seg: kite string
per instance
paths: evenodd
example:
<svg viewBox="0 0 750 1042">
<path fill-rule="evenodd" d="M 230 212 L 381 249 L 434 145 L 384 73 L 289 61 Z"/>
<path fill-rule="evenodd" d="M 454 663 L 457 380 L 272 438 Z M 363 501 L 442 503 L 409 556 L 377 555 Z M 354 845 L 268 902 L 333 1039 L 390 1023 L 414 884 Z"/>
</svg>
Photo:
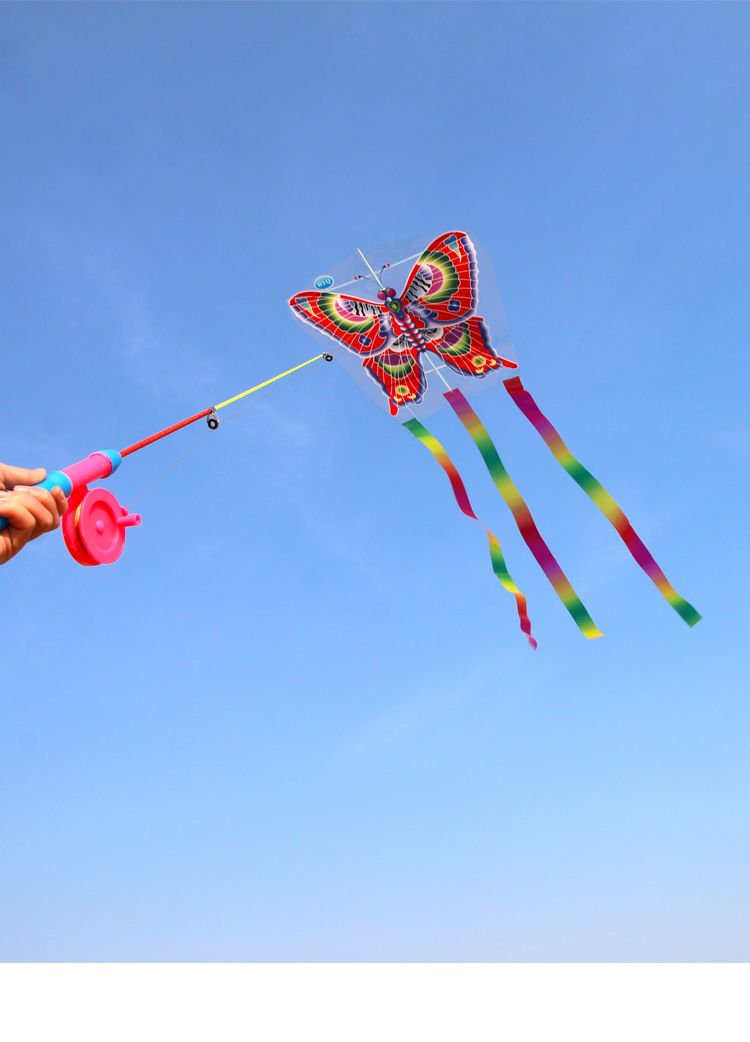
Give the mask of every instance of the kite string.
<svg viewBox="0 0 750 1042">
<path fill-rule="evenodd" d="M 199 443 L 211 433 L 212 429 L 205 431 L 186 449 L 168 464 L 166 468 L 137 494 L 128 504 L 128 510 L 167 475 L 166 474 L 196 448 Z M 309 363 L 307 362 L 285 373 L 243 393 L 217 407 L 219 408 L 232 403 L 261 387 L 265 387 L 290 373 L 295 373 L 287 383 L 291 384 L 302 375 L 297 371 Z M 278 387 L 273 387 L 264 394 L 251 400 L 233 412 L 224 417 L 223 422 L 225 423 L 235 418 L 253 405 L 260 403 L 276 391 Z M 211 414 L 213 410 L 207 410 L 169 429 L 171 432 L 202 416 Z M 308 361 L 314 361 L 327 356 L 321 355 Z"/>
<path fill-rule="evenodd" d="M 139 500 L 167 475 L 169 471 L 186 457 L 211 431 L 206 430 L 185 450 L 178 456 L 155 478 L 140 491 L 128 504 L 128 511 L 131 511 L 134 504 Z"/>
<path fill-rule="evenodd" d="M 282 379 L 321 359 L 332 360 L 332 355 L 326 352 L 317 355 L 296 366 L 265 381 L 227 400 L 193 415 L 121 450 L 119 455 L 123 458 L 147 446 L 204 417 L 208 418 L 209 427 L 215 428 L 218 424 L 218 420 L 214 423 L 211 418 L 217 411 Z"/>
</svg>

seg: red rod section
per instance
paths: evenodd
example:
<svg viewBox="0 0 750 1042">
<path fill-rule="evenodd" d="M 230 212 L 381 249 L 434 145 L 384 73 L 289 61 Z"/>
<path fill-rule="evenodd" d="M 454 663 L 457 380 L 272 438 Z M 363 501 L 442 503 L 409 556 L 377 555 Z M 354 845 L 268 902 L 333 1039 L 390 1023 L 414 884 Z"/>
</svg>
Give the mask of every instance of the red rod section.
<svg viewBox="0 0 750 1042">
<path fill-rule="evenodd" d="M 209 415 L 213 412 L 213 408 L 208 408 L 177 423 L 123 449 L 119 452 L 121 457 L 125 457 L 162 438 Z"/>
</svg>

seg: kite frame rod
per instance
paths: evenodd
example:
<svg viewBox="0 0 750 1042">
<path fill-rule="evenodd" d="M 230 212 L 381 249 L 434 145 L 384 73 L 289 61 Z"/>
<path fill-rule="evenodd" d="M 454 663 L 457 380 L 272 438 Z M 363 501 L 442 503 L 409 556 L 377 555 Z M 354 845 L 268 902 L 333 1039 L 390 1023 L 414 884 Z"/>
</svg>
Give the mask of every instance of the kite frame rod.
<svg viewBox="0 0 750 1042">
<path fill-rule="evenodd" d="M 369 261 L 361 249 L 358 246 L 357 251 L 360 255 L 364 261 L 381 290 L 385 288 L 378 274 L 376 274 Z"/>
</svg>

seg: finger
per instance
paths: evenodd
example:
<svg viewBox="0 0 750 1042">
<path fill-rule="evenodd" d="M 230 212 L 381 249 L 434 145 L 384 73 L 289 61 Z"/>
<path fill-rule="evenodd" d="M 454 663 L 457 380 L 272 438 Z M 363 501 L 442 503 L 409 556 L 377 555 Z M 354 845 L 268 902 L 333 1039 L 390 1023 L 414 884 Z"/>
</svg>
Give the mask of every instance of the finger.
<svg viewBox="0 0 750 1042">
<path fill-rule="evenodd" d="M 55 501 L 58 513 L 61 516 L 68 510 L 68 501 L 66 495 L 59 486 L 55 486 L 51 493 Z"/>
<path fill-rule="evenodd" d="M 59 513 L 56 500 L 52 493 L 46 489 L 35 486 L 15 485 L 12 494 L 30 498 L 31 502 L 27 504 L 27 508 L 31 509 L 40 522 L 46 522 L 47 517 L 51 526 L 56 527 L 59 522 Z"/>
<path fill-rule="evenodd" d="M 5 488 L 12 488 L 19 484 L 34 485 L 44 479 L 46 472 L 43 468 L 27 469 L 8 465 L 0 464 L 0 484 L 4 484 Z"/>
<path fill-rule="evenodd" d="M 26 507 L 19 497 L 5 492 L 0 492 L 0 515 L 7 519 L 10 527 L 0 531 L 0 564 L 4 563 L 20 551 L 33 536 L 36 528 L 36 518 Z"/>
<path fill-rule="evenodd" d="M 12 493 L 16 494 L 33 495 L 43 503 L 56 520 L 54 527 L 56 527 L 60 516 L 67 508 L 67 500 L 61 489 L 57 486 L 51 491 L 36 486 L 30 487 L 22 485 L 16 485 Z"/>
<path fill-rule="evenodd" d="M 23 507 L 32 514 L 36 522 L 35 530 L 29 538 L 34 538 L 43 533 L 55 529 L 59 524 L 59 516 L 55 501 L 50 492 L 44 489 L 16 486 L 11 496 L 22 501 Z"/>
<path fill-rule="evenodd" d="M 16 529 L 21 533 L 28 533 L 27 538 L 33 533 L 37 523 L 35 515 L 28 507 L 23 498 L 16 495 L 0 492 L 0 515 L 7 519 L 9 527 L 0 532 L 0 536 L 7 536 L 11 534 L 11 529 Z"/>
</svg>

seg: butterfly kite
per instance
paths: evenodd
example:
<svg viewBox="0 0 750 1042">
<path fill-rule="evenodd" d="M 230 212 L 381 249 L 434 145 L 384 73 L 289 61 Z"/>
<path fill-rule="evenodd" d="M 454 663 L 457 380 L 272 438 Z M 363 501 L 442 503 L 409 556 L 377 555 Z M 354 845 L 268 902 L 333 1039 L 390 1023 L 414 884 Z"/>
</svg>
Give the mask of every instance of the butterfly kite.
<svg viewBox="0 0 750 1042">
<path fill-rule="evenodd" d="M 574 457 L 517 376 L 508 332 L 486 259 L 480 254 L 484 273 L 482 315 L 478 314 L 478 248 L 464 231 L 445 232 L 426 247 L 410 243 L 402 260 L 388 261 L 399 253 L 399 246 L 385 247 L 383 255 L 370 255 L 380 266 L 378 272 L 361 251 L 290 299 L 291 310 L 324 342 L 323 352 L 217 404 L 203 409 L 118 451 L 109 449 L 91 453 L 87 458 L 48 474 L 39 485 L 50 490 L 59 485 L 70 503 L 61 525 L 66 546 L 78 564 L 92 566 L 116 562 L 124 549 L 126 529 L 140 525 L 141 517 L 122 506 L 108 489 L 87 487 L 92 481 L 111 476 L 125 458 L 203 419 L 211 430 L 219 428 L 218 412 L 262 391 L 268 393 L 283 380 L 318 361 L 332 361 L 331 339 L 343 348 L 335 356 L 404 427 L 429 449 L 449 478 L 459 509 L 478 522 L 459 472 L 440 443 L 420 420 L 447 402 L 473 439 L 525 542 L 583 634 L 590 639 L 601 634 L 539 532 L 526 503 L 511 480 L 488 432 L 463 393 L 489 388 L 500 382 L 567 472 L 608 518 L 639 565 L 690 627 L 701 619 L 697 611 L 677 594 L 610 494 Z M 535 648 L 525 598 L 509 575 L 498 539 L 485 525 L 493 569 L 500 582 L 515 598 L 521 628 Z M 384 270 L 414 261 L 401 294 L 381 281 Z M 362 286 L 360 296 L 340 292 L 355 283 Z M 0 508 L 0 533 L 10 525 Z"/>
<path fill-rule="evenodd" d="M 545 442 L 557 460 L 611 522 L 633 557 L 684 621 L 692 627 L 702 616 L 678 595 L 615 501 L 593 475 L 575 458 L 523 384 L 514 361 L 499 352 L 510 353 L 507 330 L 498 300 L 494 303 L 493 336 L 488 321 L 478 311 L 478 250 L 466 232 L 452 231 L 440 235 L 419 253 L 405 259 L 415 261 L 400 294 L 380 280 L 386 269 L 404 261 L 384 262 L 378 272 L 361 251 L 350 260 L 343 278 L 326 275 L 315 280 L 312 287 L 294 295 L 288 302 L 295 315 L 317 334 L 322 334 L 330 351 L 330 339 L 345 349 L 334 356 L 362 379 L 379 401 L 431 452 L 447 475 L 460 510 L 478 522 L 459 472 L 442 445 L 418 418 L 447 402 L 476 445 L 526 544 L 583 634 L 592 639 L 602 635 L 539 532 L 528 507 L 506 471 L 492 439 L 464 394 L 501 381 L 509 396 Z M 493 572 L 515 599 L 521 628 L 535 648 L 525 597 L 510 576 L 497 537 L 486 526 Z M 339 292 L 357 283 L 362 287 L 361 296 Z"/>
</svg>

